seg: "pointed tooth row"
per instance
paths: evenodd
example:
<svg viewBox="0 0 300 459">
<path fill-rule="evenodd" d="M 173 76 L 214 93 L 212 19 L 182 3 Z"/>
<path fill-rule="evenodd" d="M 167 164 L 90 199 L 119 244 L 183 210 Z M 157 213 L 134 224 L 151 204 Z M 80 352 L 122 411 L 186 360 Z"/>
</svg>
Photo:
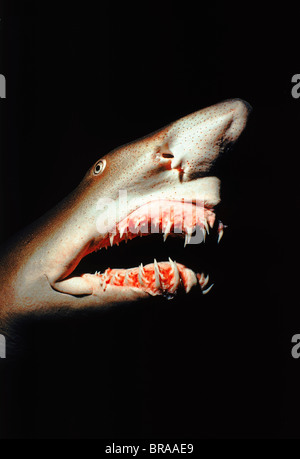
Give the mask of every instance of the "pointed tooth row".
<svg viewBox="0 0 300 459">
<path fill-rule="evenodd" d="M 203 233 L 203 243 L 206 239 L 206 233 L 209 234 L 209 227 L 213 228 L 215 220 L 215 214 L 211 213 L 205 218 L 199 224 Z M 115 242 L 118 246 L 120 241 L 124 237 L 126 244 L 128 240 L 133 238 L 127 232 L 129 229 L 127 222 L 126 225 L 118 228 L 119 234 L 119 240 Z M 192 235 L 198 225 L 191 227 L 185 227 L 185 236 L 184 247 L 191 242 Z M 165 225 L 163 237 L 164 243 L 170 233 L 173 223 L 169 219 Z M 219 221 L 218 228 L 218 237 L 217 242 L 219 243 L 223 236 L 225 227 L 221 221 Z M 109 240 L 110 246 L 113 246 L 116 235 L 117 234 L 109 234 Z M 134 226 L 136 230 L 140 224 L 142 219 L 140 217 L 136 222 Z M 139 232 L 140 236 L 143 236 L 142 232 Z M 98 247 L 97 251 L 103 247 Z M 107 245 L 103 246 L 107 249 Z"/>
</svg>

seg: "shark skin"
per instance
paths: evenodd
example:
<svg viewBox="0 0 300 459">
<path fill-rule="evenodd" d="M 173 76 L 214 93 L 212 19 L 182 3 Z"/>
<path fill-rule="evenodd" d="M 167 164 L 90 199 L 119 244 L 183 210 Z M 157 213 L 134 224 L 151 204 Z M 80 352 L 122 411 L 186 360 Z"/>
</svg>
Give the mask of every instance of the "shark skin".
<svg viewBox="0 0 300 459">
<path fill-rule="evenodd" d="M 162 206 L 162 214 L 155 223 L 167 238 L 168 234 L 185 237 L 185 243 L 189 242 L 193 231 L 198 226 L 205 236 L 216 224 L 214 208 L 220 201 L 220 179 L 213 175 L 213 167 L 221 153 L 236 141 L 244 129 L 251 109 L 249 104 L 240 99 L 230 99 L 186 116 L 143 138 L 116 149 L 100 159 L 89 169 L 78 187 L 59 204 L 8 242 L 2 249 L 0 259 L 1 300 L 0 309 L 0 330 L 5 332 L 14 320 L 32 315 L 53 314 L 125 303 L 152 298 L 156 295 L 167 294 L 173 295 L 180 288 L 185 294 L 197 285 L 204 292 L 208 279 L 171 260 L 155 261 L 150 265 L 124 269 L 108 269 L 103 273 L 87 273 L 78 275 L 73 272 L 82 259 L 91 253 L 139 236 L 139 224 L 149 220 L 145 208 Z M 99 231 L 99 223 L 112 221 L 112 206 L 102 204 L 118 202 L 121 190 L 126 190 L 126 205 L 120 205 L 114 215 L 115 223 L 103 232 Z M 186 208 L 195 210 L 200 201 L 202 212 L 199 218 L 193 214 L 188 224 L 183 220 L 182 213 Z M 175 234 L 178 223 L 182 224 L 182 234 Z M 223 224 L 219 222 L 219 239 L 223 232 Z M 149 236 L 149 230 L 142 236 Z"/>
</svg>

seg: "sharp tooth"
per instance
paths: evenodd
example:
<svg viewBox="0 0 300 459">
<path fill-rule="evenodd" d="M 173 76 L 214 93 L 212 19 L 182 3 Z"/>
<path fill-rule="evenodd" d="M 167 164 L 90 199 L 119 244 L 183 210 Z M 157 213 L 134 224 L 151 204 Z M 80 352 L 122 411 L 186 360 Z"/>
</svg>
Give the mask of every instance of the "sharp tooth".
<svg viewBox="0 0 300 459">
<path fill-rule="evenodd" d="M 114 236 L 115 235 L 111 234 L 109 236 L 110 241 L 110 245 L 113 246 Z"/>
<path fill-rule="evenodd" d="M 203 236 L 203 242 L 205 242 L 206 238 L 206 233 L 205 228 L 202 228 Z"/>
<path fill-rule="evenodd" d="M 163 236 L 164 242 L 165 242 L 170 232 L 172 225 L 172 224 L 170 220 L 167 223 L 167 224 L 164 231 L 164 238 Z"/>
<path fill-rule="evenodd" d="M 121 228 L 119 229 L 120 235 L 120 240 L 122 238 L 124 233 L 126 229 L 126 227 Z"/>
<path fill-rule="evenodd" d="M 209 280 L 209 275 L 207 275 L 204 280 L 202 287 L 203 288 L 206 286 Z M 203 276 L 204 278 L 204 275 Z"/>
<path fill-rule="evenodd" d="M 190 243 L 193 232 L 193 229 L 191 228 L 186 228 L 185 240 L 184 247 L 188 244 Z"/>
<path fill-rule="evenodd" d="M 141 263 L 139 267 L 138 276 L 139 282 L 141 286 L 145 286 L 145 284 L 143 280 L 143 276 L 144 272 L 143 268 L 143 264 Z"/>
<path fill-rule="evenodd" d="M 224 231 L 223 232 L 224 227 L 223 223 L 220 221 L 219 220 L 218 229 L 218 240 L 217 242 L 219 243 L 223 235 Z"/>
<path fill-rule="evenodd" d="M 219 231 L 217 243 L 219 243 L 221 239 L 222 238 L 224 233 L 223 229 L 220 229 Z"/>
<path fill-rule="evenodd" d="M 170 257 L 169 258 L 170 265 L 171 265 L 174 272 L 174 285 L 175 289 L 177 289 L 180 283 L 180 275 L 176 261 L 172 261 Z"/>
<path fill-rule="evenodd" d="M 155 287 L 159 289 L 161 288 L 161 284 L 160 277 L 159 268 L 157 262 L 156 258 L 155 260 L 154 258 L 154 265 L 155 281 Z"/>
<path fill-rule="evenodd" d="M 188 242 L 188 235 L 186 232 L 185 237 L 184 247 L 186 247 L 186 245 Z"/>
<path fill-rule="evenodd" d="M 203 296 L 204 295 L 208 293 L 212 288 L 214 284 L 213 283 L 210 287 L 205 290 L 202 291 Z"/>
<path fill-rule="evenodd" d="M 204 221 L 204 224 L 207 234 L 209 234 L 209 228 L 206 218 Z"/>
</svg>

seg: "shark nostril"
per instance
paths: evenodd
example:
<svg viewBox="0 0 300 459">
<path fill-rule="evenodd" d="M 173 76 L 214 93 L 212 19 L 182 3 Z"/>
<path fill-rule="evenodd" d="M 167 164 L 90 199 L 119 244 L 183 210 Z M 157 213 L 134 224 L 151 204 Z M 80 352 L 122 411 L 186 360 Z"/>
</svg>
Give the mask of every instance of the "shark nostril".
<svg viewBox="0 0 300 459">
<path fill-rule="evenodd" d="M 174 158 L 174 155 L 171 153 L 162 153 L 162 155 L 160 155 L 164 158 L 168 158 L 166 159 L 171 158 L 169 159 Z"/>
</svg>

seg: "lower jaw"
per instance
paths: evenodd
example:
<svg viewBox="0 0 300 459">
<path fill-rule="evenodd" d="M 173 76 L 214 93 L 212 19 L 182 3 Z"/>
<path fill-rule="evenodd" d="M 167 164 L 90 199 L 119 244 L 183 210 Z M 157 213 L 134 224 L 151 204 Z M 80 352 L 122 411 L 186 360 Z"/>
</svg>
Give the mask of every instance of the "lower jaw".
<svg viewBox="0 0 300 459">
<path fill-rule="evenodd" d="M 108 285 L 112 285 L 120 288 L 127 287 L 132 287 L 140 289 L 153 296 L 162 295 L 171 300 L 180 291 L 187 293 L 194 287 L 199 287 L 204 295 L 213 287 L 206 288 L 209 278 L 203 274 L 197 274 L 183 265 L 174 261 L 169 258 L 169 262 L 157 262 L 155 259 L 153 263 L 143 266 L 142 264 L 138 267 L 127 269 L 112 269 L 108 268 L 103 274 L 96 272 L 94 276 L 98 277 L 101 288 L 105 291 Z M 87 277 L 90 275 L 84 275 Z"/>
</svg>

